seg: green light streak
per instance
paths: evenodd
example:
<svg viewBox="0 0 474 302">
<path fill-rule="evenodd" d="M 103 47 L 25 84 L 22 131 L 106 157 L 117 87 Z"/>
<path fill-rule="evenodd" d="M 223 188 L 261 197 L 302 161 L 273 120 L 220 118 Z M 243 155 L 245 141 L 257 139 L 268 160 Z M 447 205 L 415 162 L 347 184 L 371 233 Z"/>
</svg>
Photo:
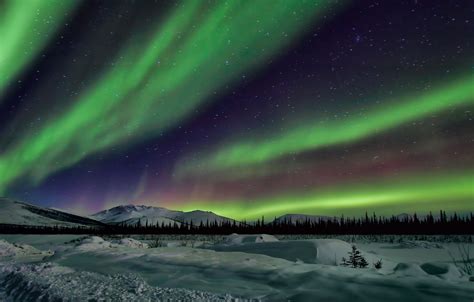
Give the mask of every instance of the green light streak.
<svg viewBox="0 0 474 302">
<path fill-rule="evenodd" d="M 21 71 L 47 44 L 54 34 L 62 25 L 62 21 L 67 15 L 79 3 L 78 1 L 50 0 L 7 0 L 0 5 L 0 96 L 8 83 L 12 81 Z"/>
<path fill-rule="evenodd" d="M 0 193 L 20 177 L 26 176 L 37 182 L 51 173 L 74 164 L 88 155 L 118 145 L 128 145 L 166 130 L 193 114 L 197 107 L 210 100 L 215 93 L 230 83 L 239 79 L 243 73 L 252 72 L 293 40 L 309 22 L 313 21 L 330 6 L 331 1 L 219 1 L 214 7 L 207 7 L 205 2 L 191 0 L 176 8 L 165 22 L 159 26 L 151 37 L 133 39 L 118 56 L 115 66 L 103 74 L 95 86 L 86 91 L 64 112 L 41 127 L 18 137 L 0 157 Z"/>
<path fill-rule="evenodd" d="M 441 202 L 443 209 L 461 211 L 472 211 L 472 206 L 474 199 L 474 171 L 447 173 L 440 175 L 419 175 L 360 184 L 343 184 L 302 194 L 296 194 L 286 193 L 281 195 L 254 200 L 235 200 L 208 202 L 189 202 L 176 209 L 189 211 L 197 209 L 211 211 L 221 215 L 238 219 L 254 219 L 259 218 L 263 215 L 270 217 L 291 213 L 300 213 L 320 215 L 360 215 L 366 211 L 370 212 L 375 211 L 379 214 L 392 214 L 410 209 L 412 211 L 423 212 L 428 209 L 437 210 Z"/>
<path fill-rule="evenodd" d="M 238 167 L 244 167 L 268 162 L 289 155 L 302 152 L 345 143 L 350 143 L 377 135 L 384 131 L 400 126 L 406 123 L 447 109 L 474 104 L 474 75 L 469 75 L 449 85 L 431 90 L 427 93 L 409 96 L 394 102 L 386 102 L 382 105 L 374 107 L 367 113 L 342 120 L 333 120 L 326 122 L 310 121 L 306 125 L 291 129 L 276 136 L 230 143 L 197 161 L 179 164 L 177 168 L 177 175 L 198 174 L 203 172 L 218 171 Z"/>
</svg>

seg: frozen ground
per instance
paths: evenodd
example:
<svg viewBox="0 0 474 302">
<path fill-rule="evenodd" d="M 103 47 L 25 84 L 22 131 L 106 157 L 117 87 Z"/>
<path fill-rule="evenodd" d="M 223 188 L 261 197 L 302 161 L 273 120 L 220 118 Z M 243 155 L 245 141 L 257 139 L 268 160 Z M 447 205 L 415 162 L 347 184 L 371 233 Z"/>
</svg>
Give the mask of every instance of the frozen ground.
<svg viewBox="0 0 474 302">
<path fill-rule="evenodd" d="M 134 236 L 134 238 L 30 235 L 0 235 L 0 250 L 0 301 L 244 301 L 248 300 L 291 301 L 472 301 L 474 297 L 474 283 L 464 271 L 453 264 L 452 257 L 460 261 L 459 246 L 469 247 L 474 252 L 473 238 L 450 239 L 405 237 L 345 237 L 318 239 L 299 236 L 228 236 Z M 369 263 L 369 267 L 356 269 L 339 265 L 342 257 L 350 251 L 352 242 L 358 247 Z M 381 269 L 375 269 L 373 263 L 381 258 L 383 264 Z"/>
</svg>

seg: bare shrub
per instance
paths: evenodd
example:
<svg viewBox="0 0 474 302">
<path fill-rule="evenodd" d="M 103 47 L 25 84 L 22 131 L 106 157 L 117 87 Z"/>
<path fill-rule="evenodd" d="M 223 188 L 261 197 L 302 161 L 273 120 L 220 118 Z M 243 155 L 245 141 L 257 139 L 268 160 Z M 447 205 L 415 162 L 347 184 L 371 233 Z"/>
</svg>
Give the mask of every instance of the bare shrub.
<svg viewBox="0 0 474 302">
<path fill-rule="evenodd" d="M 448 251 L 449 254 L 452 259 L 453 263 L 462 271 L 466 274 L 469 275 L 473 275 L 474 267 L 473 263 L 470 256 L 470 249 L 469 245 L 466 245 L 458 244 L 458 251 L 461 259 L 460 260 L 456 260 L 456 259 L 452 254 L 452 253 Z"/>
</svg>

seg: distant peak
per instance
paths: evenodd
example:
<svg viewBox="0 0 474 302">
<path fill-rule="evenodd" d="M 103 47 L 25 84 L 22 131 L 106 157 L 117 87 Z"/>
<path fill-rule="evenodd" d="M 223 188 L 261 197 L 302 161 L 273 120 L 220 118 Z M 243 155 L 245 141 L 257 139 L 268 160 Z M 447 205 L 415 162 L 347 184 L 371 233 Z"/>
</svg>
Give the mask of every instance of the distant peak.
<svg viewBox="0 0 474 302">
<path fill-rule="evenodd" d="M 141 211 L 153 209 L 160 210 L 168 210 L 165 208 L 146 205 L 140 204 L 142 205 L 136 204 L 128 204 L 124 205 L 120 205 L 104 210 L 98 213 L 118 212 L 122 212 L 124 211 L 128 212 L 137 211 Z"/>
</svg>

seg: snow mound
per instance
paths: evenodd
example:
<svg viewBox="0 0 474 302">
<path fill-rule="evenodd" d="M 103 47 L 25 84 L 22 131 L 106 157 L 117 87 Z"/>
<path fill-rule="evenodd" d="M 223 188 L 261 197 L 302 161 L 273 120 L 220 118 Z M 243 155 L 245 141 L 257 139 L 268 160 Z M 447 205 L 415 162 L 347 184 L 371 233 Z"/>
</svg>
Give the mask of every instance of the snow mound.
<svg viewBox="0 0 474 302">
<path fill-rule="evenodd" d="M 0 239 L 0 258 L 15 258 L 19 257 L 38 256 L 45 256 L 50 255 L 53 253 L 49 251 L 42 251 L 35 248 L 29 245 L 25 244 L 10 243 L 7 241 Z"/>
<path fill-rule="evenodd" d="M 234 233 L 230 235 L 225 239 L 224 243 L 230 245 L 236 245 L 246 243 L 254 243 L 271 242 L 275 242 L 279 241 L 277 238 L 271 235 L 265 234 L 259 234 L 241 235 Z"/>
<path fill-rule="evenodd" d="M 425 263 L 420 266 L 423 271 L 430 275 L 435 275 L 443 279 L 448 280 L 453 280 L 458 279 L 462 277 L 462 273 L 459 270 L 454 264 L 442 263 Z"/>
<path fill-rule="evenodd" d="M 264 242 L 256 243 L 256 242 L 231 245 L 221 244 L 223 245 L 216 245 L 210 248 L 217 251 L 236 252 L 241 252 L 266 255 L 272 257 L 284 259 L 291 261 L 298 261 L 306 263 L 333 265 L 338 265 L 343 257 L 348 258 L 348 253 L 352 251 L 352 246 L 348 243 L 344 241 L 336 239 L 315 239 L 311 240 L 300 240 L 286 241 Z M 376 260 L 373 255 L 362 252 L 363 255 L 369 263 Z"/>
<path fill-rule="evenodd" d="M 121 248 L 142 249 L 148 249 L 149 245 L 138 240 L 131 238 L 125 238 L 114 240 L 109 241 L 105 240 L 101 237 L 97 236 L 84 236 L 86 237 L 81 237 L 68 242 L 64 245 L 55 248 L 54 258 L 59 259 L 68 254 L 103 251 L 106 252 L 112 252 L 112 250 L 116 250 Z"/>
<path fill-rule="evenodd" d="M 82 237 L 71 242 L 75 244 L 74 249 L 81 252 L 93 251 L 103 249 L 113 249 L 121 247 L 125 247 L 137 249 L 144 249 L 149 248 L 148 244 L 132 238 L 123 238 L 121 239 L 108 241 L 98 236 L 89 236 L 85 237 Z"/>
<path fill-rule="evenodd" d="M 170 288 L 161 288 L 150 286 L 140 277 L 134 274 L 126 274 L 106 275 L 90 272 L 78 271 L 51 263 L 43 263 L 38 265 L 11 265 L 0 267 L 0 301 L 7 301 L 123 301 L 237 301 L 232 296 L 225 294 L 216 294 L 193 290 Z"/>
<path fill-rule="evenodd" d="M 113 242 L 121 246 L 124 246 L 132 248 L 149 248 L 149 245 L 140 241 L 136 240 L 132 238 L 123 238 L 116 242 Z"/>
<path fill-rule="evenodd" d="M 412 263 L 399 263 L 395 266 L 394 271 L 394 275 L 402 277 L 413 277 L 428 276 L 428 275 L 419 265 Z"/>
<path fill-rule="evenodd" d="M 112 246 L 111 242 L 107 241 L 106 242 L 103 238 L 96 236 L 89 236 L 91 237 L 86 237 L 81 239 L 76 245 L 76 249 L 80 250 L 81 251 L 91 251 L 99 249 L 107 248 L 111 248 Z"/>
</svg>

